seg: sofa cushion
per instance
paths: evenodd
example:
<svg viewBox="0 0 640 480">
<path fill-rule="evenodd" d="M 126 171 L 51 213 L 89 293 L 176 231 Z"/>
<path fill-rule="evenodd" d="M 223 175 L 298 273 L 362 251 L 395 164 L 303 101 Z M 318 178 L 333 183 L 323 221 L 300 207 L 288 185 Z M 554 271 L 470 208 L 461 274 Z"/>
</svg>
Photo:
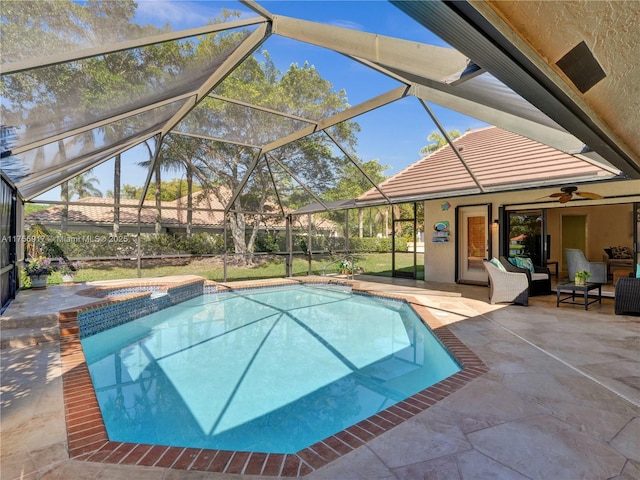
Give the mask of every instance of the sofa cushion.
<svg viewBox="0 0 640 480">
<path fill-rule="evenodd" d="M 547 280 L 549 277 L 549 275 L 545 273 L 532 273 L 531 275 L 532 281 L 543 280 Z"/>
<path fill-rule="evenodd" d="M 630 248 L 628 247 L 622 246 L 618 246 L 616 247 L 610 247 L 612 255 L 611 258 L 616 259 L 629 259 L 633 258 L 633 254 Z"/>
</svg>

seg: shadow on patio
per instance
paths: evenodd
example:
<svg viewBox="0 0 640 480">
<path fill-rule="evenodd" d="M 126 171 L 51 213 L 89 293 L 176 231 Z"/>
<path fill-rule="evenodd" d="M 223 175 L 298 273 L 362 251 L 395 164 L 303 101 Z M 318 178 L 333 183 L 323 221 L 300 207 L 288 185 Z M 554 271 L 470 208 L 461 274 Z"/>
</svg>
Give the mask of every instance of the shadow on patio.
<svg viewBox="0 0 640 480">
<path fill-rule="evenodd" d="M 587 311 L 576 305 L 555 306 L 555 295 L 531 298 L 530 307 L 488 304 L 488 288 L 363 277 L 357 279 L 365 289 L 414 297 L 484 361 L 490 370 L 443 400 L 305 477 L 314 479 L 377 478 L 417 479 L 431 476 L 450 479 L 484 478 L 537 479 L 613 478 L 624 479 L 640 478 L 640 387 L 638 383 L 640 323 L 639 318 L 613 315 L 613 299 L 607 298 Z M 239 478 L 206 472 L 174 471 L 159 467 L 106 464 L 68 460 L 58 343 L 2 350 L 3 399 L 2 404 L 2 478 L 113 478 L 119 476 L 142 479 L 187 478 L 208 479 Z M 29 375 L 24 377 L 17 365 L 29 369 Z M 24 395 L 14 389 L 17 384 Z"/>
</svg>

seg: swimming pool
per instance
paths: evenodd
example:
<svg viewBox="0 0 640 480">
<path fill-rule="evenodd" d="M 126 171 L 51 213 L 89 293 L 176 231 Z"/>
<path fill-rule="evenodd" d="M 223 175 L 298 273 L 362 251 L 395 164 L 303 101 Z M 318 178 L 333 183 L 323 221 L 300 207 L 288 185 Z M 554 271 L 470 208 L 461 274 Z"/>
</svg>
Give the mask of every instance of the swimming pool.
<svg viewBox="0 0 640 480">
<path fill-rule="evenodd" d="M 107 431 L 112 441 L 274 453 L 294 453 L 395 404 L 460 370 L 459 366 L 405 302 L 357 294 L 345 287 L 299 285 L 209 294 L 83 339 L 82 345 Z"/>
</svg>

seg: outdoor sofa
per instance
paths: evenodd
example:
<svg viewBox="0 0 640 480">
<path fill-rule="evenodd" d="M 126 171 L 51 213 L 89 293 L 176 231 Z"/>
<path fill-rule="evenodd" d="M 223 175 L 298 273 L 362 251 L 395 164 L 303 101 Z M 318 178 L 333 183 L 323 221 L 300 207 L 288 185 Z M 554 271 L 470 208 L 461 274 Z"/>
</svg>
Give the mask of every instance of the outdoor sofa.
<svg viewBox="0 0 640 480">
<path fill-rule="evenodd" d="M 501 255 L 499 259 L 507 271 L 517 273 L 523 273 L 527 276 L 529 288 L 529 296 L 547 295 L 552 293 L 551 288 L 551 277 L 550 270 L 546 267 L 532 265 L 535 272 L 533 272 L 528 268 L 519 267 L 513 264 L 510 260 Z"/>
<path fill-rule="evenodd" d="M 636 278 L 632 272 L 629 277 L 625 277 L 619 278 L 615 286 L 614 309 L 616 314 L 620 315 L 625 314 L 640 314 L 640 278 Z"/>
</svg>

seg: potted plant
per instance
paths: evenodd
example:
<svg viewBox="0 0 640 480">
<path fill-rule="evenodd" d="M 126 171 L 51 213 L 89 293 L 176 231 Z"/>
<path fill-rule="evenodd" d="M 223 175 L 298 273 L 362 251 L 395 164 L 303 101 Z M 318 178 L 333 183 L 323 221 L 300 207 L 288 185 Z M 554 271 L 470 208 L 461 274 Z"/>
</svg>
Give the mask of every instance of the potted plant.
<svg viewBox="0 0 640 480">
<path fill-rule="evenodd" d="M 41 256 L 31 257 L 24 262 L 23 266 L 25 273 L 30 279 L 32 288 L 37 289 L 42 289 L 46 288 L 47 279 L 49 275 L 55 271 L 56 269 L 49 258 L 39 255 Z"/>
<path fill-rule="evenodd" d="M 63 283 L 71 283 L 75 282 L 75 277 L 78 271 L 81 267 L 81 262 L 76 262 L 72 263 L 67 259 L 62 257 L 58 259 L 58 264 L 57 269 L 61 274 Z"/>
<path fill-rule="evenodd" d="M 574 283 L 577 285 L 585 285 L 587 280 L 591 276 L 590 272 L 584 270 L 580 270 L 575 273 L 574 279 Z"/>
<path fill-rule="evenodd" d="M 339 263 L 339 270 L 341 274 L 352 274 L 353 272 L 353 267 L 354 267 L 352 262 L 346 259 L 342 259 Z"/>
</svg>

